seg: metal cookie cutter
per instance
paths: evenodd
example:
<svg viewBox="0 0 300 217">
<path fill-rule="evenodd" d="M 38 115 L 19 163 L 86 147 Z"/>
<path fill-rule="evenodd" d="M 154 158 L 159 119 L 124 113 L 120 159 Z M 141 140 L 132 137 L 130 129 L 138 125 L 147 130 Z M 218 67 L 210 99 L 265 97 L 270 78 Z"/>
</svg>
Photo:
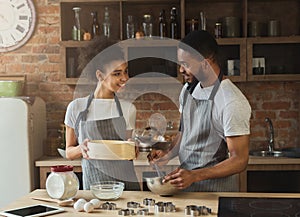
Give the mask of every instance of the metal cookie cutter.
<svg viewBox="0 0 300 217">
<path fill-rule="evenodd" d="M 127 202 L 127 207 L 130 208 L 139 208 L 140 207 L 140 203 L 131 201 L 129 202 Z"/>
<path fill-rule="evenodd" d="M 137 215 L 146 216 L 146 215 L 150 215 L 149 210 L 148 208 L 143 208 L 145 209 L 140 209 L 137 211 Z"/>
<path fill-rule="evenodd" d="M 205 206 L 200 206 L 192 205 L 188 205 L 190 206 L 186 206 L 185 211 L 185 215 L 195 216 L 206 215 L 211 214 L 211 209 Z"/>
<path fill-rule="evenodd" d="M 134 210 L 132 209 L 122 209 L 118 211 L 118 214 L 123 216 L 127 216 L 134 215 Z"/>
<path fill-rule="evenodd" d="M 155 199 L 149 198 L 145 198 L 143 201 L 143 205 L 150 206 L 154 206 L 155 204 Z"/>
<path fill-rule="evenodd" d="M 172 202 L 157 202 L 155 205 L 155 213 L 164 212 L 174 212 L 176 211 L 175 206 Z"/>
<path fill-rule="evenodd" d="M 116 210 L 117 207 L 115 203 L 106 202 L 100 205 L 100 209 L 109 210 Z"/>
</svg>

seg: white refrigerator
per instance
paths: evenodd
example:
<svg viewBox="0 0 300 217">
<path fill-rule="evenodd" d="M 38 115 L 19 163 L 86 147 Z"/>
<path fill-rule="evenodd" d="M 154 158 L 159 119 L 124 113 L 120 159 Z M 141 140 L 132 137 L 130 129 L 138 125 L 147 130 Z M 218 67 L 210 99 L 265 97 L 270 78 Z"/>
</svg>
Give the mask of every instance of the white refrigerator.
<svg viewBox="0 0 300 217">
<path fill-rule="evenodd" d="M 39 187 L 39 175 L 38 170 L 35 166 L 35 161 L 43 155 L 43 143 L 46 138 L 46 109 L 45 102 L 39 97 L 13 97 L 15 98 L 0 97 L 0 178 L 0 209 L 15 200 L 27 194 L 33 190 Z"/>
</svg>

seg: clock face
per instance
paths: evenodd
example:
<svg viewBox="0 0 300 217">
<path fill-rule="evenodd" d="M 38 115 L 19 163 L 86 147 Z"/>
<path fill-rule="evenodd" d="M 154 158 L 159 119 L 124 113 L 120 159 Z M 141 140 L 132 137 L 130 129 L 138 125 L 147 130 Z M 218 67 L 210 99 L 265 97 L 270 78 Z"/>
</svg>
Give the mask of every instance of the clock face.
<svg viewBox="0 0 300 217">
<path fill-rule="evenodd" d="M 22 46 L 28 41 L 32 34 L 34 30 L 36 19 L 34 4 L 31 0 L 0 0 L 0 52 L 5 52 L 14 50 Z"/>
</svg>

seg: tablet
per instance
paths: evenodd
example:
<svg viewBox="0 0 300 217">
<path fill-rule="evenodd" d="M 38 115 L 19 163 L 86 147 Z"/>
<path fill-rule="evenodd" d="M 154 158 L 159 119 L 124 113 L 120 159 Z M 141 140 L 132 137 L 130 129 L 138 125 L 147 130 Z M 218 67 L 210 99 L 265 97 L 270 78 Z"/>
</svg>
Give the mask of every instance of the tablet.
<svg viewBox="0 0 300 217">
<path fill-rule="evenodd" d="M 33 205 L 21 207 L 13 209 L 8 210 L 0 211 L 0 214 L 9 217 L 31 217 L 44 216 L 57 213 L 62 212 L 65 210 L 59 207 L 51 206 L 43 204 L 36 204 L 38 205 Z"/>
</svg>

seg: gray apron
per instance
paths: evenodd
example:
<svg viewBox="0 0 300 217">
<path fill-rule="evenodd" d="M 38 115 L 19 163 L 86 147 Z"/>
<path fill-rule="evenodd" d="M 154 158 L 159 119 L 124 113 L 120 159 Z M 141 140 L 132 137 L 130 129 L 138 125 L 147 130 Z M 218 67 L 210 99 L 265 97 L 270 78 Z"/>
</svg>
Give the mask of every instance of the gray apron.
<svg viewBox="0 0 300 217">
<path fill-rule="evenodd" d="M 228 158 L 228 151 L 227 144 L 217 133 L 212 123 L 212 115 L 213 101 L 222 79 L 223 74 L 221 72 L 218 79 L 215 83 L 210 96 L 208 100 L 199 100 L 192 97 L 192 94 L 189 94 L 188 90 L 184 91 L 183 106 L 181 120 L 181 127 L 182 137 L 179 152 L 180 167 L 185 169 L 192 170 L 208 167 L 211 167 Z M 207 192 L 218 191 L 218 192 L 225 191 L 238 191 L 238 184 L 236 176 L 230 176 L 228 177 L 215 179 L 211 179 L 193 183 L 190 187 L 184 190 L 187 191 L 203 191 Z"/>
<path fill-rule="evenodd" d="M 134 169 L 133 161 L 125 160 L 106 160 L 84 159 L 83 157 L 81 164 L 82 164 L 83 180 L 83 189 L 88 190 L 91 184 L 101 181 L 110 181 L 115 180 L 125 182 L 125 190 L 140 190 L 140 188 Z M 78 139 L 79 133 L 83 139 L 87 138 L 91 140 L 126 140 L 126 124 L 121 107 L 120 103 L 118 99 L 115 94 L 115 100 L 119 114 L 121 116 L 102 120 L 98 120 L 86 121 L 87 117 L 88 109 L 93 99 L 93 94 L 91 94 L 88 99 L 86 109 L 79 114 L 75 126 L 75 133 Z"/>
</svg>

